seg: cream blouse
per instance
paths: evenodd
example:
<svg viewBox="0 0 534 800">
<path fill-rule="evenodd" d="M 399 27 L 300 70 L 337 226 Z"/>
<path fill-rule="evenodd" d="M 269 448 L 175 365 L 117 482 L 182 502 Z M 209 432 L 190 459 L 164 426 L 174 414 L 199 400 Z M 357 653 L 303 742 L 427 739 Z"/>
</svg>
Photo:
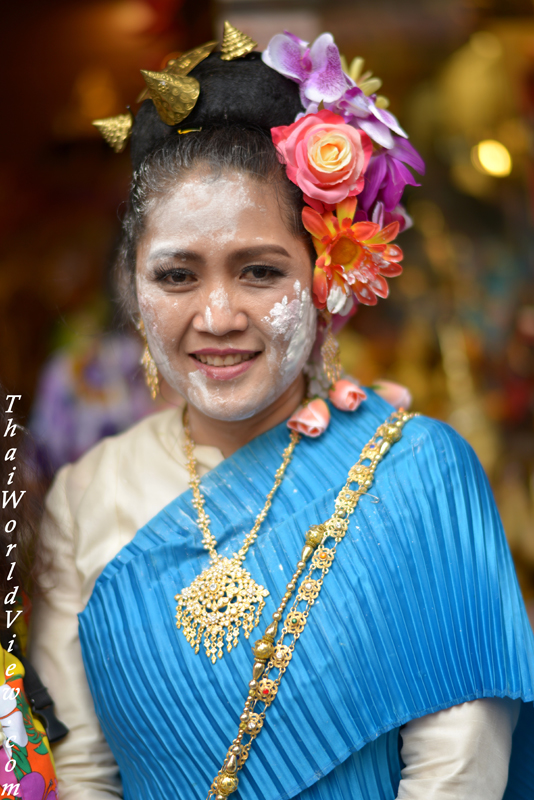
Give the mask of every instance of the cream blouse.
<svg viewBox="0 0 534 800">
<path fill-rule="evenodd" d="M 174 408 L 151 415 L 120 435 L 104 439 L 77 462 L 60 469 L 47 498 L 42 534 L 53 555 L 53 565 L 46 578 L 49 591 L 34 606 L 31 635 L 31 659 L 55 701 L 57 715 L 70 729 L 68 736 L 54 747 L 60 800 L 106 800 L 123 796 L 118 768 L 100 728 L 84 671 L 79 640 L 77 616 L 88 602 L 96 579 L 110 560 L 135 537 L 135 533 L 173 499 L 187 489 L 189 479 L 183 448 L 181 414 Z M 520 701 L 485 699 L 472 701 L 410 722 L 401 729 L 403 768 L 398 800 L 501 800 L 507 781 L 512 734 L 519 712 Z M 224 455 L 215 447 L 196 446 L 195 453 L 201 476 L 218 465 Z"/>
</svg>

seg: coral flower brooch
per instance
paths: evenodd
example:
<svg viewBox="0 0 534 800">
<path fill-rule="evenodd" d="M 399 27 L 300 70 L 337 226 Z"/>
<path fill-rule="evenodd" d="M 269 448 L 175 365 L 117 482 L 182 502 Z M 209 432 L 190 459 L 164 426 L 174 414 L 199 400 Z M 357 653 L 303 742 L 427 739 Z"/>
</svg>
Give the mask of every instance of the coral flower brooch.
<svg viewBox="0 0 534 800">
<path fill-rule="evenodd" d="M 314 270 L 313 294 L 316 307 L 322 309 L 326 308 L 333 314 L 347 314 L 352 305 L 352 292 L 360 303 L 375 306 L 378 297 L 385 298 L 389 295 L 386 277 L 395 277 L 403 271 L 399 263 L 404 255 L 397 245 L 390 244 L 398 235 L 399 223 L 395 221 L 381 229 L 379 224 L 367 221 L 353 223 L 357 202 L 356 197 L 350 197 L 336 205 L 336 216 L 331 212 L 320 214 L 312 208 L 305 207 L 302 213 L 303 223 L 311 235 L 318 257 Z"/>
</svg>

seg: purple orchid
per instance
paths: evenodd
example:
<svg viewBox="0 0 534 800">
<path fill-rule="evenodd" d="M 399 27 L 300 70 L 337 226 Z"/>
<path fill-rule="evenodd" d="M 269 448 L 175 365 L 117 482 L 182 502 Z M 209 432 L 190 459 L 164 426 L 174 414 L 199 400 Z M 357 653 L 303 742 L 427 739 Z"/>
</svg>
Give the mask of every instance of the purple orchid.
<svg viewBox="0 0 534 800">
<path fill-rule="evenodd" d="M 367 96 L 342 69 L 339 51 L 331 34 L 325 33 L 318 37 L 310 47 L 309 43 L 286 31 L 273 37 L 262 55 L 262 59 L 268 66 L 299 84 L 301 100 L 306 112 L 298 115 L 297 120 L 306 114 L 317 113 L 321 103 L 329 110 L 342 116 L 347 123 L 366 132 L 376 143 L 386 148 L 394 147 L 393 132 L 402 137 L 407 136 L 392 113 L 375 106 L 375 96 Z"/>
<path fill-rule="evenodd" d="M 372 207 L 377 201 L 381 203 L 385 212 L 393 212 L 399 204 L 406 185 L 419 186 L 406 164 L 422 175 L 425 171 L 425 166 L 421 157 L 409 142 L 398 137 L 394 137 L 393 148 L 383 150 L 373 155 L 367 169 L 365 186 L 359 197 L 359 205 L 361 209 L 369 213 Z"/>
<path fill-rule="evenodd" d="M 407 138 L 407 134 L 400 126 L 395 116 L 386 110 L 377 107 L 372 96 L 368 98 L 358 86 L 353 86 L 347 90 L 338 103 L 338 113 L 342 114 L 346 122 L 364 130 L 375 142 L 385 148 L 390 149 L 394 146 L 394 138 L 391 131 L 402 137 Z"/>
<path fill-rule="evenodd" d="M 273 36 L 262 56 L 262 60 L 271 68 L 298 83 L 300 87 L 301 100 L 306 110 L 310 104 L 332 103 L 340 99 L 349 87 L 354 85 L 350 78 L 343 72 L 339 51 L 330 33 L 325 33 L 318 37 L 310 47 L 308 43 L 288 32 Z"/>
</svg>

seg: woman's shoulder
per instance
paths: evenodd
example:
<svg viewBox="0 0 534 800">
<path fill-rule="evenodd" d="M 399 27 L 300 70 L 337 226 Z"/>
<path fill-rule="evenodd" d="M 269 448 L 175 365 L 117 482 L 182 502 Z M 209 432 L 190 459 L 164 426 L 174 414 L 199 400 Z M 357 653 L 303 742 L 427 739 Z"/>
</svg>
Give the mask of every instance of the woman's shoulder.
<svg viewBox="0 0 534 800">
<path fill-rule="evenodd" d="M 100 484 L 104 487 L 109 481 L 113 481 L 119 471 L 126 472 L 135 464 L 140 473 L 161 461 L 162 457 L 181 452 L 178 442 L 181 431 L 181 416 L 174 407 L 149 415 L 121 433 L 105 437 L 74 463 L 64 465 L 57 473 L 49 493 L 48 501 L 53 503 L 58 497 L 66 495 L 72 513 L 81 499 L 91 485 Z"/>
<path fill-rule="evenodd" d="M 444 421 L 416 412 L 403 430 L 403 441 L 422 446 L 433 441 L 443 445 L 447 442 L 452 445 L 467 449 L 473 452 L 468 442 L 452 427 Z M 362 428 L 362 423 L 368 432 L 377 430 L 397 409 L 370 388 L 365 387 L 367 398 L 362 404 L 356 413 L 337 412 L 342 419 L 351 420 L 355 435 L 357 430 Z"/>
<path fill-rule="evenodd" d="M 488 484 L 483 468 L 473 447 L 450 425 L 444 421 L 417 413 L 404 425 L 401 439 L 392 449 L 385 462 L 392 469 L 397 470 L 399 463 L 403 465 L 401 471 L 405 480 L 415 480 L 416 476 L 425 483 L 439 478 L 440 482 L 451 478 L 453 473 L 463 482 Z M 368 397 L 361 407 L 363 413 L 359 421 L 358 412 L 348 415 L 344 412 L 337 413 L 353 418 L 345 429 L 347 438 L 361 440 L 363 426 L 368 440 L 395 411 L 396 409 L 371 390 L 366 389 Z"/>
</svg>

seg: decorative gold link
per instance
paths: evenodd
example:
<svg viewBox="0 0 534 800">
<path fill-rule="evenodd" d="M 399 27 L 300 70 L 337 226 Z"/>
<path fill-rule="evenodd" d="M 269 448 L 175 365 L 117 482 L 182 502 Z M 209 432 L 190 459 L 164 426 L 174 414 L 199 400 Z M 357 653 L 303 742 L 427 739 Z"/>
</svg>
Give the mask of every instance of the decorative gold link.
<svg viewBox="0 0 534 800">
<path fill-rule="evenodd" d="M 214 663 L 223 656 L 226 639 L 226 649 L 229 653 L 238 643 L 241 627 L 247 640 L 253 628 L 257 626 L 269 592 L 253 580 L 248 571 L 241 566 L 250 547 L 257 538 L 260 527 L 271 507 L 274 496 L 281 483 L 300 437 L 298 433 L 291 431 L 290 442 L 284 451 L 282 464 L 277 470 L 274 484 L 267 497 L 263 508 L 258 515 L 240 550 L 230 558 L 222 557 L 217 553 L 217 542 L 210 529 L 210 518 L 206 511 L 194 454 L 194 445 L 190 432 L 186 407 L 183 420 L 184 444 L 193 498 L 192 504 L 197 513 L 197 523 L 202 533 L 202 543 L 210 555 L 211 566 L 205 570 L 187 587 L 177 594 L 176 623 L 178 629 L 182 628 L 187 641 L 198 654 L 202 638 L 207 657 Z M 274 641 L 275 630 L 270 641 Z"/>
<path fill-rule="evenodd" d="M 297 591 L 292 607 L 287 612 L 279 640 L 272 646 L 261 680 L 249 682 L 249 694 L 245 706 L 247 716 L 240 726 L 240 735 L 249 737 L 245 743 L 240 738 L 241 750 L 238 760 L 238 771 L 244 766 L 252 744 L 262 728 L 267 709 L 273 701 L 284 674 L 291 660 L 296 642 L 302 634 L 312 607 L 323 585 L 324 580 L 334 562 L 338 543 L 344 538 L 348 525 L 348 517 L 354 512 L 360 499 L 372 484 L 376 468 L 393 443 L 400 439 L 403 426 L 416 415 L 399 410 L 393 413 L 386 423 L 380 426 L 373 437 L 363 449 L 358 462 L 350 471 L 345 485 L 335 501 L 335 513 L 323 525 L 313 526 L 306 532 L 306 541 L 313 552 L 308 571 Z M 208 793 L 207 800 L 217 799 L 217 789 L 221 780 L 227 776 L 226 765 L 232 752 L 230 747 L 223 766 L 214 780 Z M 278 623 L 287 602 L 287 594 L 291 596 L 296 588 L 296 582 L 288 584 L 288 590 L 272 618 Z M 264 703 L 264 709 L 258 714 L 255 710 L 258 703 Z M 278 675 L 274 680 L 269 676 L 272 669 L 278 670 Z M 350 488 L 355 481 L 361 486 L 356 492 Z M 284 645 L 284 636 L 292 636 L 290 643 Z M 304 610 L 297 610 L 302 601 L 307 603 Z M 371 460 L 371 466 L 363 465 L 364 460 Z M 269 691 L 262 697 L 262 686 Z M 329 547 L 326 542 L 333 538 L 333 545 Z M 264 635 L 259 641 L 267 643 Z M 364 475 L 363 486 L 359 481 Z"/>
</svg>

